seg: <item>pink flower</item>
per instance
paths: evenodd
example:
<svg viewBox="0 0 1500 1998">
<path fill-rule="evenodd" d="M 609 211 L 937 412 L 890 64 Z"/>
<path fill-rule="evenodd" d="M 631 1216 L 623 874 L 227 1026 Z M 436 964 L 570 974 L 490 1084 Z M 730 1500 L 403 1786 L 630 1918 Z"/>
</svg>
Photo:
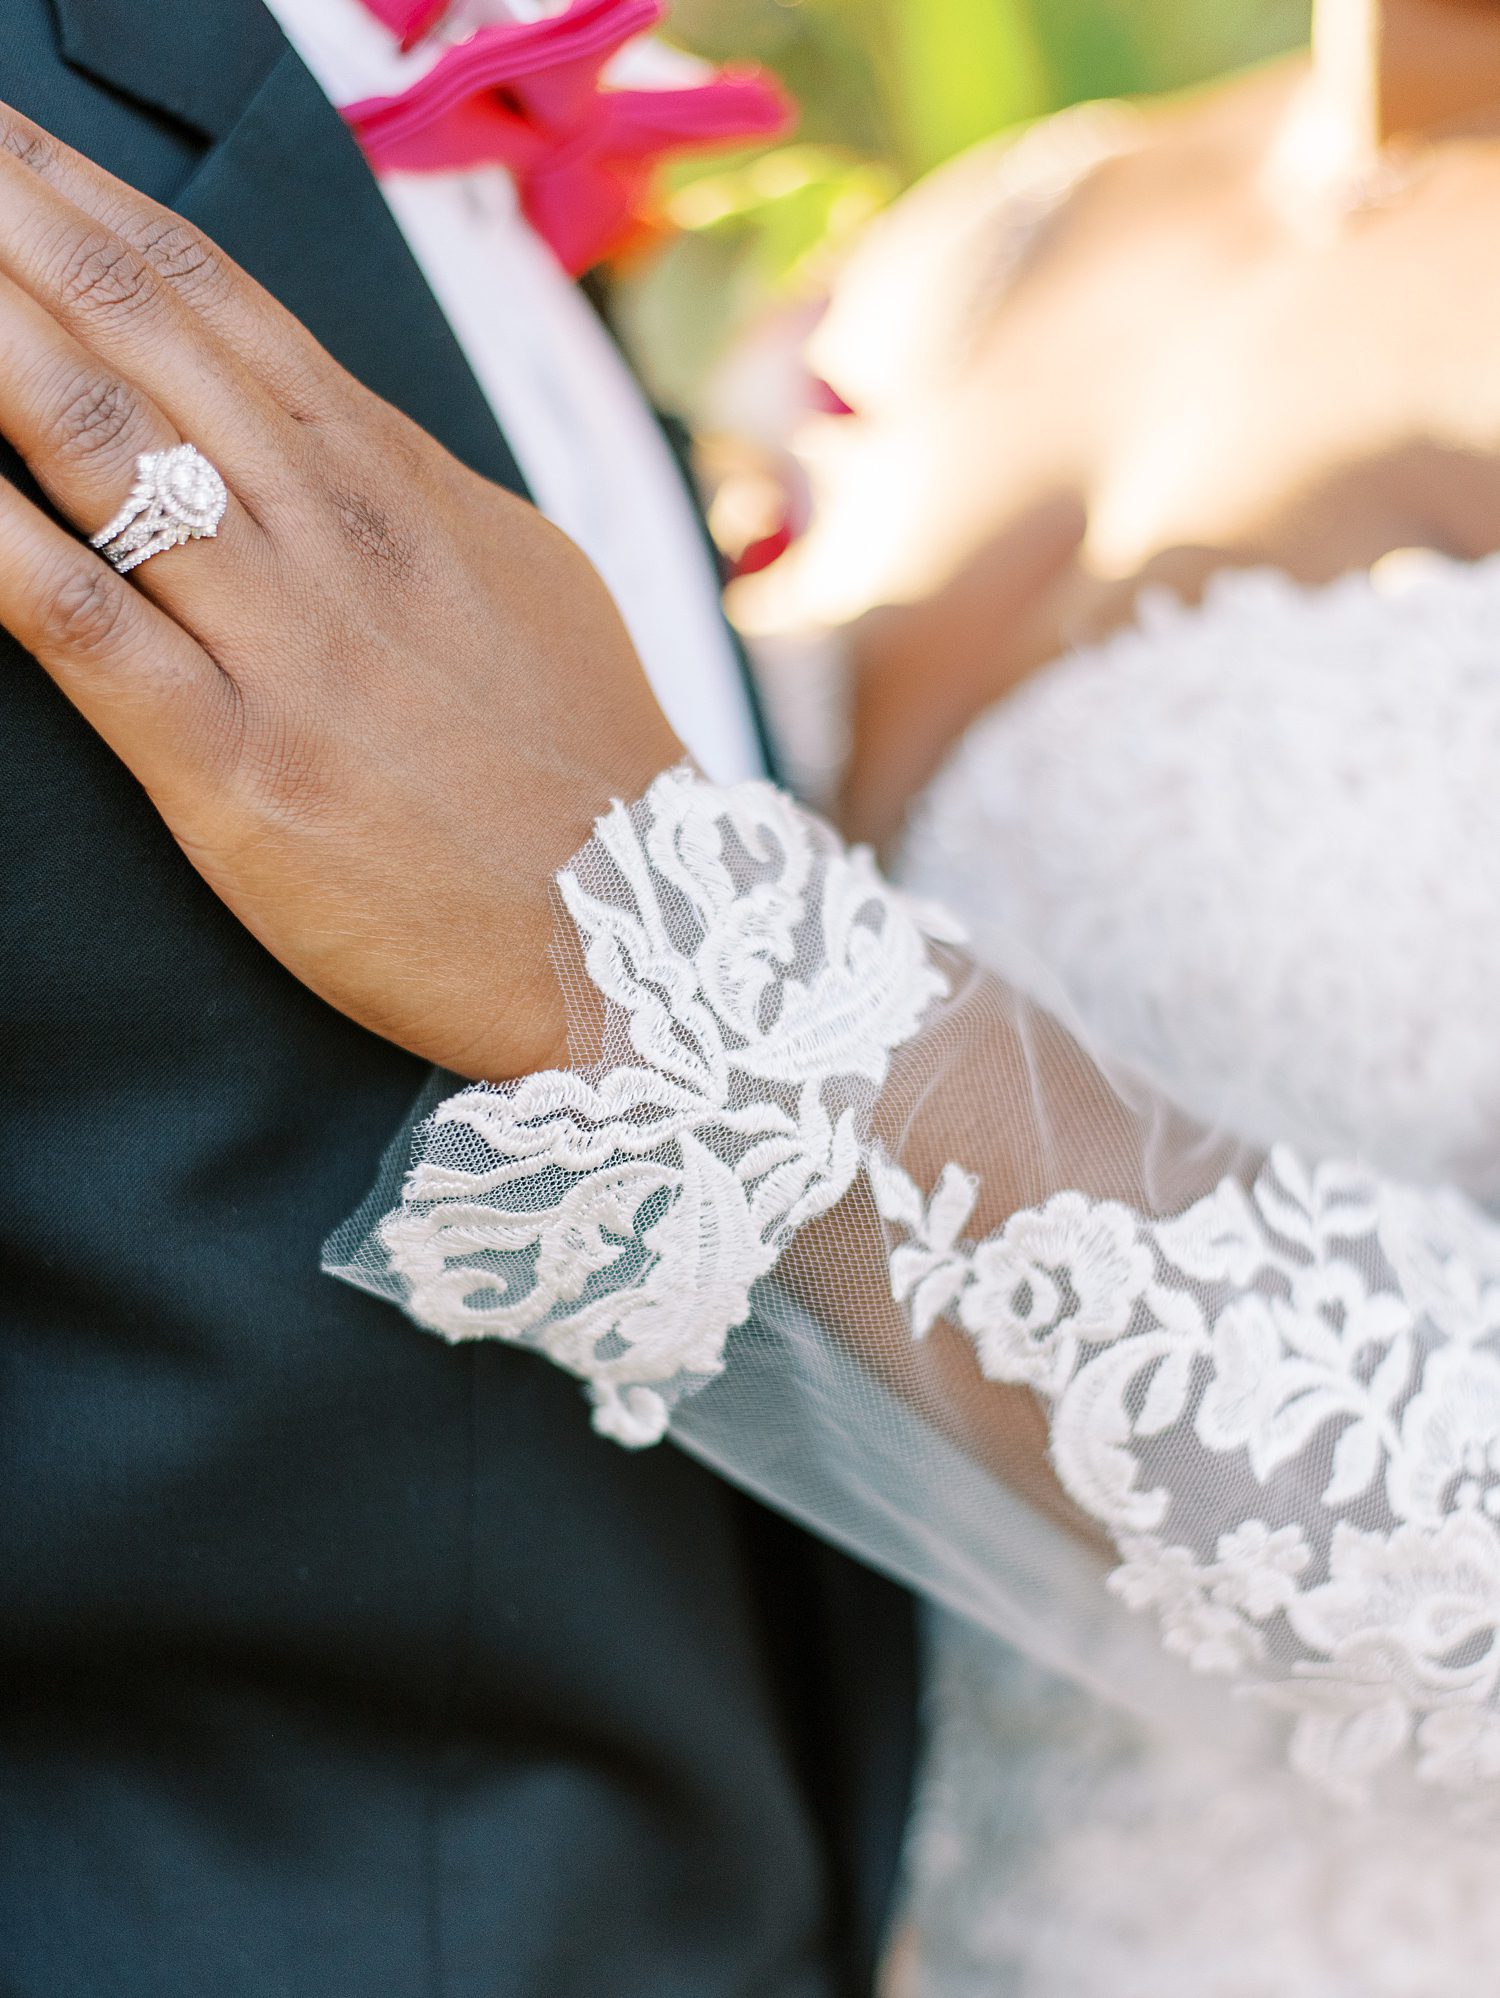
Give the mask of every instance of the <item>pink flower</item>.
<svg viewBox="0 0 1500 1998">
<path fill-rule="evenodd" d="M 492 161 L 505 165 L 517 183 L 523 211 L 571 273 L 583 272 L 628 240 L 643 220 L 655 162 L 674 153 L 781 133 L 790 121 L 790 106 L 777 85 L 760 70 L 716 71 L 697 84 L 651 89 L 612 87 L 600 75 L 610 58 L 661 18 L 663 0 L 574 0 L 563 11 L 536 21 L 494 23 L 447 49 L 419 80 L 397 96 L 362 100 L 343 112 L 376 170 L 437 171 Z M 410 40 L 443 9 L 430 0 L 365 0 L 397 32 Z"/>
<path fill-rule="evenodd" d="M 449 0 L 364 0 L 367 8 L 399 36 L 403 50 L 410 48 L 432 28 L 448 9 Z"/>
</svg>

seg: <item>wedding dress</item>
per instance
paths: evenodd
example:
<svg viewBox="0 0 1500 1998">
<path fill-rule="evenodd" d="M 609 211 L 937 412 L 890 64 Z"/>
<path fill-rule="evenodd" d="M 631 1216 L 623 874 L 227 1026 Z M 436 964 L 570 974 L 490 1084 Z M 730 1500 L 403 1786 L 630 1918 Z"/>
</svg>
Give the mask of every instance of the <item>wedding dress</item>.
<svg viewBox="0 0 1500 1998">
<path fill-rule="evenodd" d="M 1500 1188 L 1500 561 L 1462 569 L 1423 556 L 1312 593 L 1272 574 L 1220 576 L 1199 613 L 1148 600 L 1133 631 L 1054 667 L 972 729 L 918 812 L 901 865 L 902 878 L 963 914 L 976 953 L 1016 977 L 1028 952 L 1052 971 L 1100 1043 L 1152 1069 L 1185 1107 L 1261 1141 L 1360 1154 L 1405 1177 L 1460 1184 L 1493 1208 Z M 951 1622 L 936 1637 L 928 1776 L 913 1835 L 912 1919 L 922 1998 L 1489 1998 L 1500 1974 L 1500 1841 L 1405 1811 L 1330 1805 L 1279 1771 L 1246 1771 L 1145 1729 Z M 1473 1379 L 1451 1409 L 1455 1451 L 1476 1428 Z M 1474 1455 L 1488 1506 L 1494 1443 Z"/>
<path fill-rule="evenodd" d="M 1149 602 L 1135 631 L 1054 666 L 972 730 L 917 812 L 895 888 L 770 786 L 713 787 L 680 770 L 610 816 L 561 879 L 564 980 L 609 1011 L 608 1049 L 592 1067 L 433 1098 L 327 1260 L 446 1338 L 499 1337 L 534 1347 L 585 1380 L 601 1432 L 638 1447 L 664 1434 L 906 1579 L 973 1628 L 940 1644 L 935 1755 L 914 1852 L 920 1992 L 939 1998 L 1464 1998 L 1493 1988 L 1500 1920 L 1500 1045 L 1500 565 L 1422 562 L 1310 591 L 1270 575 L 1223 577 L 1196 610 Z"/>
</svg>

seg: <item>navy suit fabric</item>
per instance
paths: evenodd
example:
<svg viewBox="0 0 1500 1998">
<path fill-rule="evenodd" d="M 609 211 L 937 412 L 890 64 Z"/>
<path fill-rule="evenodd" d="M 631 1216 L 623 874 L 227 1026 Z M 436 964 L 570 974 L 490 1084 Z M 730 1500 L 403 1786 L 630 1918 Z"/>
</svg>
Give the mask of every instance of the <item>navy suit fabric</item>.
<svg viewBox="0 0 1500 1998">
<path fill-rule="evenodd" d="M 450 1350 L 318 1270 L 319 1242 L 358 1202 L 425 1077 L 420 1063 L 324 1007 L 259 948 L 199 881 L 132 780 L 25 655 L 2 643 L 0 850 L 0 1998 L 812 1998 L 867 1990 L 900 1832 L 912 1723 L 912 1633 L 905 1599 L 666 1448 L 632 1457 L 592 1437 L 576 1386 L 537 1359 L 492 1346 Z M 256 0 L 6 0 L 0 96 L 203 225 L 290 305 L 345 364 L 487 475 L 521 489 L 511 454 L 349 139 Z"/>
</svg>

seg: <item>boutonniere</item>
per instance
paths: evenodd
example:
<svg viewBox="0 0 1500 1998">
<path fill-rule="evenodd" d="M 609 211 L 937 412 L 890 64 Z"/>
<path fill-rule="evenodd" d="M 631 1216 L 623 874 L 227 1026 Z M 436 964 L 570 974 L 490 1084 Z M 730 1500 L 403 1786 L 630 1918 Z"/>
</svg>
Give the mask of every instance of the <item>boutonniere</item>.
<svg viewBox="0 0 1500 1998">
<path fill-rule="evenodd" d="M 612 254 L 652 223 L 652 182 L 659 161 L 688 151 L 777 136 L 790 124 L 791 106 L 778 85 L 759 68 L 714 70 L 639 39 L 662 18 L 664 0 L 572 0 L 558 11 L 540 12 L 525 0 L 506 0 L 505 18 L 484 20 L 464 32 L 477 8 L 443 0 L 364 0 L 414 56 L 431 44 L 433 58 L 401 93 L 351 103 L 343 112 L 376 171 L 437 171 L 496 161 L 513 175 L 524 214 L 571 274 L 578 275 Z"/>
</svg>

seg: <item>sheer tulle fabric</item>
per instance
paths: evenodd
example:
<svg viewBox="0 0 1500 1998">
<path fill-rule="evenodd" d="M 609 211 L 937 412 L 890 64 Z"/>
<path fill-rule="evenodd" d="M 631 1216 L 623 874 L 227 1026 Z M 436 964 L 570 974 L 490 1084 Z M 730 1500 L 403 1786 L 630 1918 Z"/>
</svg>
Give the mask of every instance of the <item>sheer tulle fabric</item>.
<svg viewBox="0 0 1500 1998">
<path fill-rule="evenodd" d="M 1485 1798 L 1499 1777 L 1500 1229 L 1457 1191 L 1413 1189 L 1354 1163 L 1240 1148 L 1191 1124 L 1142 1081 L 1097 1062 L 1053 1014 L 963 959 L 951 923 L 890 889 L 870 863 L 765 784 L 717 789 L 680 770 L 607 820 L 561 881 L 581 1017 L 605 1001 L 610 1045 L 594 1068 L 449 1096 L 391 1157 L 385 1182 L 328 1252 L 331 1269 L 392 1298 L 441 1337 L 500 1337 L 538 1349 L 585 1381 L 600 1429 L 633 1446 L 673 1436 L 728 1474 L 1046 1662 L 1159 1719 L 1265 1747 L 1346 1796 L 1383 1782 Z"/>
</svg>

